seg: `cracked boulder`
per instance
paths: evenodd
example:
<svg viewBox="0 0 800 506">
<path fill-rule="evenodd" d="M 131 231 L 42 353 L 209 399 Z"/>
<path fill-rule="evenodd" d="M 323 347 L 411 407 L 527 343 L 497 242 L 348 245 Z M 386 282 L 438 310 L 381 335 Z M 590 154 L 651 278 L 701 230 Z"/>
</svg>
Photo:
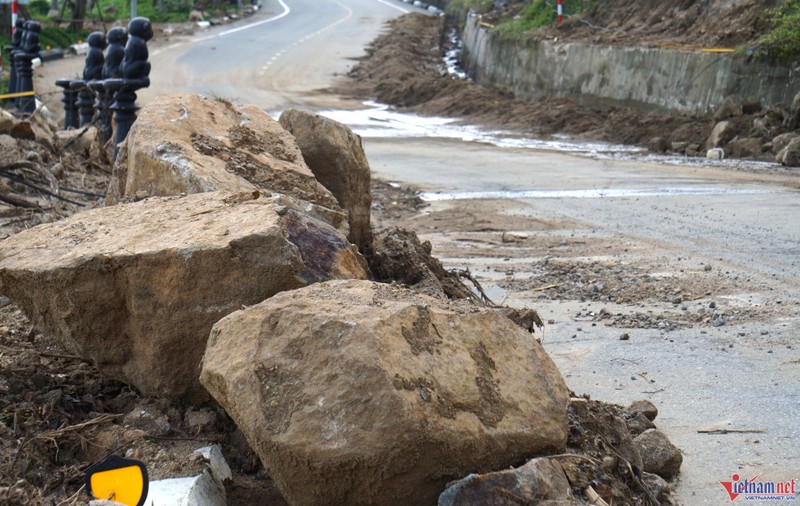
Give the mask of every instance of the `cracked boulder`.
<svg viewBox="0 0 800 506">
<path fill-rule="evenodd" d="M 265 112 L 256 106 L 235 106 L 226 100 L 193 94 L 178 94 L 157 97 L 141 109 L 115 164 L 106 203 L 110 204 L 150 196 L 168 196 L 215 191 L 237 192 L 258 190 L 282 193 L 335 211 L 329 219 L 335 227 L 346 224 L 346 218 L 333 195 L 317 181 L 305 162 L 293 137 Z"/>
<path fill-rule="evenodd" d="M 87 211 L 58 222 L 23 231 L 0 243 L 0 292 L 15 301 L 31 319 L 37 331 L 61 338 L 68 349 L 95 364 L 106 374 L 137 387 L 145 396 L 183 396 L 191 400 L 208 398 L 198 380 L 200 362 L 212 325 L 224 316 L 247 305 L 256 304 L 277 293 L 330 279 L 367 277 L 364 259 L 339 231 L 302 208 L 292 198 L 248 192 L 235 194 L 216 192 L 169 198 L 162 197 Z"/>
<path fill-rule="evenodd" d="M 538 341 L 497 312 L 460 301 L 434 299 L 403 288 L 367 281 L 348 280 L 322 283 L 278 295 L 255 306 L 231 314 L 213 326 L 202 365 L 201 382 L 237 423 L 289 504 L 319 505 L 400 504 L 434 504 L 448 482 L 474 472 L 493 472 L 523 462 L 525 458 L 563 451 L 566 443 L 568 391 L 563 378 Z"/>
<path fill-rule="evenodd" d="M 320 183 L 332 192 L 342 207 L 347 210 L 350 230 L 349 239 L 358 246 L 361 252 L 368 256 L 372 250 L 372 233 L 370 220 L 371 206 L 370 167 L 363 149 L 361 138 L 345 125 L 320 115 L 297 109 L 288 109 L 282 113 L 279 119 L 280 124 L 294 136 L 304 159 Z"/>
</svg>

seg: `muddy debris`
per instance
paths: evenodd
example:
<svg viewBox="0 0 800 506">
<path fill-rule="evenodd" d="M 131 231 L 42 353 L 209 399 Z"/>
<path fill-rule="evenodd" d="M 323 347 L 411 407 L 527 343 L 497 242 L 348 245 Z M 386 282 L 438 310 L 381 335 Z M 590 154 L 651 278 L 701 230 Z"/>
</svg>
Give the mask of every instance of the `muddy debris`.
<svg viewBox="0 0 800 506">
<path fill-rule="evenodd" d="M 528 133 L 546 138 L 555 134 L 567 134 L 575 138 L 599 140 L 617 144 L 646 146 L 654 153 L 704 157 L 710 148 L 721 147 L 725 157 L 741 157 L 796 166 L 800 163 L 796 146 L 789 152 L 773 153 L 774 138 L 798 128 L 800 96 L 794 100 L 795 108 L 787 104 L 763 104 L 748 99 L 739 104 L 729 97 L 714 115 L 718 119 L 661 112 L 648 112 L 620 106 L 588 107 L 563 98 L 542 98 L 529 102 L 519 100 L 507 88 L 486 86 L 450 75 L 443 68 L 443 56 L 449 48 L 444 18 L 409 14 L 388 22 L 389 30 L 371 43 L 364 58 L 348 73 L 348 82 L 336 90 L 343 95 L 374 100 L 415 113 L 459 118 L 466 123 Z M 764 11 L 756 2 L 749 2 L 747 8 L 740 12 L 742 20 L 752 10 Z M 575 19 L 565 33 L 579 31 Z M 555 36 L 563 36 L 560 29 Z"/>
</svg>

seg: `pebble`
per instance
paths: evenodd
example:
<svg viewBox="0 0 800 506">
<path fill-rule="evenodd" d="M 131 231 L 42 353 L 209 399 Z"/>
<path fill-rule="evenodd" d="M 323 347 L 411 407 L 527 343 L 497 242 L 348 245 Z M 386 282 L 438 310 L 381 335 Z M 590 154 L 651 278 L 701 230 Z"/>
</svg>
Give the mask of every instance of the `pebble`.
<svg viewBox="0 0 800 506">
<path fill-rule="evenodd" d="M 618 338 L 621 340 L 625 341 L 630 339 L 630 335 L 628 333 L 624 333 Z"/>
<path fill-rule="evenodd" d="M 706 271 L 707 272 L 712 270 L 712 266 L 709 264 L 708 264 L 704 266 L 704 271 Z"/>
</svg>

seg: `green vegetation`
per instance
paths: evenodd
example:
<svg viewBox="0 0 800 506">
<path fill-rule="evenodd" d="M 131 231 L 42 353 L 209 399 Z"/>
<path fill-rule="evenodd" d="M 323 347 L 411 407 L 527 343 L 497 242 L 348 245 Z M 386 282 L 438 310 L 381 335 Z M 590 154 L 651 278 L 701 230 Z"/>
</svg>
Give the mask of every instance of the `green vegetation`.
<svg viewBox="0 0 800 506">
<path fill-rule="evenodd" d="M 479 13 L 485 13 L 492 9 L 494 4 L 493 0 L 451 0 L 448 4 L 446 9 L 448 13 L 454 13 L 471 9 Z"/>
<path fill-rule="evenodd" d="M 512 19 L 502 22 L 494 30 L 503 38 L 514 38 L 524 33 L 539 27 L 555 23 L 557 19 L 557 10 L 555 0 L 529 0 L 527 4 L 519 14 Z M 565 17 L 579 13 L 589 8 L 591 4 L 591 0 L 564 0 L 563 11 Z"/>
<path fill-rule="evenodd" d="M 782 5 L 770 11 L 771 28 L 760 40 L 762 56 L 788 61 L 796 60 L 800 55 L 800 0 L 786 0 Z"/>
</svg>

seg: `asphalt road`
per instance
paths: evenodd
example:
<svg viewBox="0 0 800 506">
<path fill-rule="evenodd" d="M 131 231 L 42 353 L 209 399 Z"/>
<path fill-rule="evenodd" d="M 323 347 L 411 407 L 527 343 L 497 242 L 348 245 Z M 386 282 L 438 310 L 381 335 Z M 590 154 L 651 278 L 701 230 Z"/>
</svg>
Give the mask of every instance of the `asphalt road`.
<svg viewBox="0 0 800 506">
<path fill-rule="evenodd" d="M 601 325 L 590 328 L 576 314 L 601 310 L 601 305 L 575 301 L 545 301 L 505 294 L 512 305 L 531 305 L 554 323 L 546 328 L 545 346 L 557 362 L 573 391 L 590 393 L 593 398 L 625 404 L 644 396 L 660 406 L 658 424 L 684 452 L 684 466 L 675 490 L 682 504 L 726 504 L 728 499 L 719 483 L 736 472 L 768 479 L 800 479 L 800 425 L 797 421 L 800 389 L 800 176 L 767 168 L 755 174 L 718 167 L 667 165 L 634 159 L 623 161 L 579 156 L 544 150 L 499 148 L 489 144 L 421 136 L 386 138 L 375 132 L 364 141 L 375 176 L 415 185 L 429 192 L 449 192 L 464 198 L 463 192 L 531 191 L 488 201 L 505 218 L 534 218 L 548 224 L 547 231 L 518 229 L 542 240 L 556 236 L 591 245 L 610 241 L 623 246 L 604 246 L 579 259 L 662 266 L 668 274 L 687 273 L 709 263 L 721 277 L 748 281 L 740 291 L 715 299 L 736 311 L 752 310 L 771 315 L 720 327 L 688 328 L 671 332 L 654 329 L 631 329 L 629 341 L 619 341 L 620 330 Z M 324 92 L 337 77 L 345 73 L 387 20 L 413 8 L 398 0 L 266 0 L 264 9 L 251 19 L 157 46 L 152 53 L 152 88 L 139 94 L 141 104 L 160 92 L 198 92 L 254 104 L 272 112 L 295 106 L 319 110 L 361 107 Z M 469 264 L 489 288 L 511 259 L 469 253 L 473 245 L 452 233 L 460 212 L 476 206 L 471 200 L 433 201 L 430 212 L 451 208 L 454 219 L 442 222 L 440 230 L 423 234 L 450 266 Z M 711 428 L 759 431 L 754 433 L 701 434 L 697 430 Z M 517 261 L 520 272 L 536 257 Z M 636 307 L 636 311 L 664 311 L 658 307 Z M 611 307 L 624 312 L 634 308 Z"/>
</svg>

